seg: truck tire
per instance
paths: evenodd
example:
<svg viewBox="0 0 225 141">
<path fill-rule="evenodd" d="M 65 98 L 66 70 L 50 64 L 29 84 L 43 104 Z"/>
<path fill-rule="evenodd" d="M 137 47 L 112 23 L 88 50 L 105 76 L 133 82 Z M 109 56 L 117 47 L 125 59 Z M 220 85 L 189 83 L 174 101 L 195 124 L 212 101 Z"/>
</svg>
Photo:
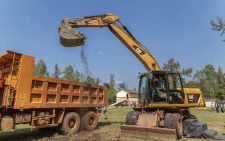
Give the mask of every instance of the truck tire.
<svg viewBox="0 0 225 141">
<path fill-rule="evenodd" d="M 175 129 L 176 129 L 177 137 L 178 139 L 182 138 L 183 134 L 183 124 L 182 119 L 180 115 L 181 114 L 175 113 L 173 114 L 172 123 L 172 128 Z"/>
<path fill-rule="evenodd" d="M 0 127 L 1 131 L 8 132 L 6 131 L 10 131 L 14 129 L 14 122 L 12 117 L 8 116 L 4 116 L 1 120 Z"/>
<path fill-rule="evenodd" d="M 172 120 L 173 116 L 172 113 L 167 113 L 165 114 L 164 123 L 164 127 L 167 128 L 171 128 L 172 126 Z"/>
<path fill-rule="evenodd" d="M 128 112 L 128 113 L 126 117 L 126 125 L 136 125 L 137 123 L 140 112 L 136 111 L 132 111 Z"/>
<path fill-rule="evenodd" d="M 79 130 L 81 122 L 80 120 L 80 116 L 76 113 L 74 112 L 70 112 L 66 114 L 63 120 L 61 127 L 61 132 L 64 134 L 71 134 L 75 133 Z"/>
<path fill-rule="evenodd" d="M 98 119 L 98 117 L 96 113 L 92 111 L 88 111 L 90 112 L 85 113 L 82 119 L 82 125 L 84 129 L 88 131 L 93 130 L 97 127 Z"/>
</svg>

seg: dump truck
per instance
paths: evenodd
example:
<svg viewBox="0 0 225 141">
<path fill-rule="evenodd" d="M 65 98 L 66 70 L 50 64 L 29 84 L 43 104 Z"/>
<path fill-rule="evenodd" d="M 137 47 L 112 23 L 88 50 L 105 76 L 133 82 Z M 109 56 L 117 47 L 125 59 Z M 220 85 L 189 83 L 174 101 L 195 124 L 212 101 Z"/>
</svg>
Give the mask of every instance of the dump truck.
<svg viewBox="0 0 225 141">
<path fill-rule="evenodd" d="M 34 68 L 34 57 L 11 51 L 6 51 L 4 54 L 0 55 L 0 131 L 6 132 L 7 131 L 14 131 L 16 124 L 30 124 L 31 129 L 36 129 L 50 127 L 57 127 L 64 134 L 76 133 L 79 129 L 92 130 L 96 128 L 99 116 L 100 108 L 107 106 L 107 99 L 108 85 L 94 85 L 76 82 L 53 78 L 39 76 L 35 76 L 33 72 Z"/>
<path fill-rule="evenodd" d="M 94 28 L 98 27 L 102 28 L 107 27 L 125 46 L 130 51 L 131 51 L 144 66 L 148 72 L 141 73 L 139 77 L 140 78 L 139 82 L 138 97 L 139 103 L 127 115 L 125 125 L 121 125 L 121 132 L 122 136 L 135 137 L 143 139 L 162 140 L 175 140 L 182 137 L 184 132 L 183 122 L 184 120 L 194 118 L 189 112 L 187 108 L 196 107 L 204 107 L 204 98 L 200 89 L 198 88 L 184 88 L 183 85 L 181 74 L 177 72 L 167 71 L 161 70 L 160 66 L 149 50 L 142 45 L 131 33 L 126 26 L 121 23 L 118 16 L 114 14 L 103 14 L 105 15 L 88 16 L 72 19 L 74 18 L 64 18 L 61 23 L 58 29 L 60 37 L 60 43 L 65 47 L 75 47 L 83 45 L 86 38 L 84 34 L 73 29 L 88 27 L 89 28 Z"/>
</svg>

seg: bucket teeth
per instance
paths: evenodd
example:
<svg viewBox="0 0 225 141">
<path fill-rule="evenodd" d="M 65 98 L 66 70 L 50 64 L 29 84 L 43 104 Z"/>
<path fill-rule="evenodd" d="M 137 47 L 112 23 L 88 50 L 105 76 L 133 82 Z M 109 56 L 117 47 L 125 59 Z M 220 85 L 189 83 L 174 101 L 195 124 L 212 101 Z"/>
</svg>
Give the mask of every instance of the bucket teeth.
<svg viewBox="0 0 225 141">
<path fill-rule="evenodd" d="M 62 45 L 66 47 L 73 47 L 80 46 L 84 44 L 85 37 L 82 33 L 74 31 L 71 29 L 65 27 L 61 27 L 59 30 L 60 36 L 60 41 L 61 45 Z"/>
</svg>

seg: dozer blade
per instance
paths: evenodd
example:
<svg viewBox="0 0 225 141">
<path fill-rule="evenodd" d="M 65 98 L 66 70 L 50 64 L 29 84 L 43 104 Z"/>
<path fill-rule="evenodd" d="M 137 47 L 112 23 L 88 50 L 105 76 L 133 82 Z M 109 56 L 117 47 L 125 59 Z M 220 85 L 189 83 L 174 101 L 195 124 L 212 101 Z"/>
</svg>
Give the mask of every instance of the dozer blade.
<svg viewBox="0 0 225 141">
<path fill-rule="evenodd" d="M 136 140 L 134 139 L 141 140 L 139 139 L 150 141 L 154 140 L 161 141 L 176 141 L 177 139 L 176 130 L 174 129 L 160 128 L 152 127 L 154 128 L 138 126 L 134 125 L 122 125 L 120 126 L 121 130 L 121 138 L 125 140 L 129 140 L 131 139 Z"/>
<path fill-rule="evenodd" d="M 78 32 L 72 30 L 72 28 L 62 27 L 60 27 L 59 30 L 60 37 L 60 41 L 61 45 L 63 45 L 65 47 L 75 47 L 80 46 L 84 44 L 85 37 L 82 33 Z"/>
</svg>

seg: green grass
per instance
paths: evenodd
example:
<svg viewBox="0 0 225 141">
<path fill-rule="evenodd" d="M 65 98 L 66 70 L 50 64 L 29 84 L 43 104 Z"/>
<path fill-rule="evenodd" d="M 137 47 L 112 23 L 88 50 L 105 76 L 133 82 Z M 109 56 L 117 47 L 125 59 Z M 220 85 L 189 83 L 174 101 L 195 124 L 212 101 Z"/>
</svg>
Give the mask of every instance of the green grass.
<svg viewBox="0 0 225 141">
<path fill-rule="evenodd" d="M 197 108 L 195 109 L 191 109 L 190 112 L 197 117 L 197 119 L 201 122 L 207 123 L 209 129 L 213 129 L 218 131 L 221 134 L 225 133 L 225 113 L 217 113 L 214 111 L 210 109 L 206 108 L 200 108 L 202 109 Z"/>
<path fill-rule="evenodd" d="M 107 114 L 108 119 L 107 120 L 103 118 L 104 116 L 102 115 L 100 116 L 98 128 L 95 130 L 90 132 L 84 131 L 78 133 L 77 136 L 75 135 L 71 137 L 66 137 L 59 134 L 53 130 L 41 131 L 37 130 L 35 131 L 31 131 L 27 128 L 30 126 L 25 125 L 17 126 L 18 130 L 14 132 L 4 133 L 0 133 L 0 140 L 20 141 L 24 140 L 28 141 L 33 140 L 40 140 L 40 139 L 45 141 L 50 140 L 58 141 L 61 140 L 71 140 L 77 138 L 78 136 L 81 141 L 83 137 L 84 138 L 83 140 L 87 139 L 95 138 L 98 140 L 106 140 L 114 138 L 119 136 L 120 134 L 120 125 L 124 123 L 125 121 L 126 115 L 128 111 L 133 110 L 127 107 L 123 107 L 125 108 L 112 108 L 108 109 Z M 217 130 L 220 134 L 225 133 L 225 113 L 220 113 L 218 114 L 210 109 L 200 109 L 194 108 L 196 109 L 191 109 L 190 112 L 197 117 L 200 122 L 202 122 L 207 123 L 209 128 L 212 129 Z M 189 140 L 198 141 L 202 139 L 181 139 L 184 140 Z"/>
</svg>

